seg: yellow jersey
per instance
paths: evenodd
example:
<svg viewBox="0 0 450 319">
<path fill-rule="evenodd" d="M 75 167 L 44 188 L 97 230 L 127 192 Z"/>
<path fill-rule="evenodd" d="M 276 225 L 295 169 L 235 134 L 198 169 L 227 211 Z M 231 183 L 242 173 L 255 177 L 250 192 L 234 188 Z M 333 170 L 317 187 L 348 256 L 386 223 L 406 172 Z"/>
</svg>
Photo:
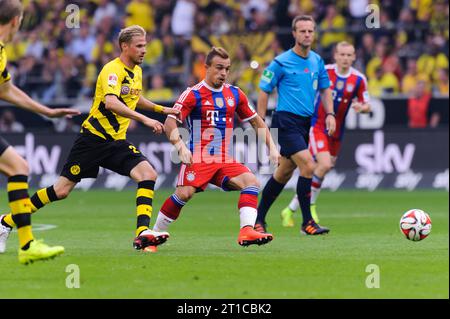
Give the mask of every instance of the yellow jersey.
<svg viewBox="0 0 450 319">
<path fill-rule="evenodd" d="M 4 42 L 0 42 L 0 85 L 10 80 L 11 78 L 6 66 L 7 66 L 7 56 L 5 47 L 3 43 Z"/>
<path fill-rule="evenodd" d="M 135 110 L 136 106 L 141 94 L 142 88 L 142 69 L 137 65 L 132 69 L 128 68 L 118 57 L 105 65 L 101 71 L 97 79 L 94 100 L 88 117 L 82 124 L 81 132 L 87 131 L 109 141 L 126 139 L 126 132 L 130 123 L 130 119 L 119 115 L 105 108 L 105 99 L 107 95 L 115 95 L 124 104 L 132 110 Z"/>
</svg>

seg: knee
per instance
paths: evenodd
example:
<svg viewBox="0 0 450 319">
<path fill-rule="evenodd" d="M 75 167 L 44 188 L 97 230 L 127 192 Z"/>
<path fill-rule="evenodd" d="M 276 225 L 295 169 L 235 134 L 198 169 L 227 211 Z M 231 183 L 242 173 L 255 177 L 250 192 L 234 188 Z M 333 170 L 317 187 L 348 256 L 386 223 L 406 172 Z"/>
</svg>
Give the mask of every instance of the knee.
<svg viewBox="0 0 450 319">
<path fill-rule="evenodd" d="M 21 157 L 19 157 L 13 164 L 11 167 L 10 176 L 19 175 L 24 175 L 28 176 L 29 174 L 29 166 L 26 160 Z"/>
<path fill-rule="evenodd" d="M 155 181 L 157 180 L 158 176 L 157 172 L 153 169 L 150 170 L 145 172 L 143 178 L 143 180 L 150 180 Z"/>
<path fill-rule="evenodd" d="M 144 170 L 141 171 L 138 177 L 139 180 L 142 181 L 147 181 L 149 180 L 156 181 L 156 180 L 158 176 L 157 172 L 150 166 L 148 169 Z"/>
<path fill-rule="evenodd" d="M 72 189 L 69 187 L 58 187 L 54 186 L 54 190 L 57 198 L 58 198 L 58 200 L 64 199 L 68 197 Z"/>
<path fill-rule="evenodd" d="M 195 192 L 185 189 L 181 190 L 177 189 L 175 193 L 178 197 L 178 198 L 184 202 L 187 202 L 193 197 L 194 193 Z"/>
<path fill-rule="evenodd" d="M 293 171 L 290 171 L 277 169 L 274 174 L 274 177 L 277 182 L 284 184 L 286 184 L 290 179 L 292 177 Z"/>
<path fill-rule="evenodd" d="M 333 165 L 330 161 L 329 163 L 324 163 L 326 164 L 321 165 L 322 170 L 324 173 L 328 173 L 333 167 Z"/>
<path fill-rule="evenodd" d="M 258 188 L 260 188 L 260 183 L 256 177 L 257 176 L 251 175 L 253 176 L 250 176 L 244 180 L 243 187 L 241 188 L 245 188 L 250 186 L 254 186 Z"/>
<path fill-rule="evenodd" d="M 130 177 L 136 182 L 138 182 L 150 180 L 156 181 L 156 180 L 158 176 L 157 172 L 155 170 L 148 162 L 144 161 L 139 164 L 133 169 L 132 169 L 130 173 Z"/>
<path fill-rule="evenodd" d="M 316 167 L 315 163 L 312 161 L 313 162 L 308 162 L 303 165 L 300 167 L 299 168 L 299 175 L 307 178 L 312 178 L 313 175 Z"/>
</svg>

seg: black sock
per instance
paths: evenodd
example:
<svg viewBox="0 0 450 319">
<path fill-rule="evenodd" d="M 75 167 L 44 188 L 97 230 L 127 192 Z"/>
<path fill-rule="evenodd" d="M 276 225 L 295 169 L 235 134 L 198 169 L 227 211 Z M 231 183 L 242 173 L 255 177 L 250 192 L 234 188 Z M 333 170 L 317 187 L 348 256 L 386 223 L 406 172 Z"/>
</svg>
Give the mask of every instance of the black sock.
<svg viewBox="0 0 450 319">
<path fill-rule="evenodd" d="M 34 240 L 30 240 L 29 242 L 22 247 L 20 248 L 23 250 L 28 250 L 30 246 L 30 243 Z"/>
<path fill-rule="evenodd" d="M 303 226 L 310 220 L 312 219 L 310 208 L 311 185 L 312 180 L 311 178 L 307 178 L 300 176 L 298 180 L 297 187 L 297 194 L 302 214 L 303 218 Z"/>
<path fill-rule="evenodd" d="M 285 185 L 276 181 L 272 176 L 267 183 L 264 188 L 261 194 L 261 199 L 259 203 L 258 209 L 257 222 L 261 223 L 265 223 L 265 218 L 269 209 L 273 203 L 279 195 L 283 189 Z"/>
</svg>

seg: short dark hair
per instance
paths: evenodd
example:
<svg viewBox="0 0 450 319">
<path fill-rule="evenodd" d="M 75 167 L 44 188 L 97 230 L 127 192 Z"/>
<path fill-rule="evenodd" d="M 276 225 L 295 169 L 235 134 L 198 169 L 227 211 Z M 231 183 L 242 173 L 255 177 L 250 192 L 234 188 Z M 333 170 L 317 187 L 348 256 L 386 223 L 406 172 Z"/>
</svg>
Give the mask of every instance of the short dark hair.
<svg viewBox="0 0 450 319">
<path fill-rule="evenodd" d="M 206 57 L 205 64 L 209 66 L 211 65 L 212 60 L 215 56 L 219 56 L 224 59 L 228 59 L 229 58 L 229 54 L 228 53 L 224 48 L 220 47 L 212 47 L 212 48 L 209 52 Z"/>
<path fill-rule="evenodd" d="M 0 25 L 4 25 L 10 22 L 11 20 L 17 16 L 21 16 L 23 12 L 23 8 L 22 3 L 18 0 L 0 0 Z"/>
<path fill-rule="evenodd" d="M 314 19 L 311 15 L 299 15 L 295 17 L 292 22 L 292 30 L 295 31 L 296 31 L 296 23 L 299 21 L 310 21 L 314 23 L 314 27 L 316 24 L 316 23 Z"/>
</svg>

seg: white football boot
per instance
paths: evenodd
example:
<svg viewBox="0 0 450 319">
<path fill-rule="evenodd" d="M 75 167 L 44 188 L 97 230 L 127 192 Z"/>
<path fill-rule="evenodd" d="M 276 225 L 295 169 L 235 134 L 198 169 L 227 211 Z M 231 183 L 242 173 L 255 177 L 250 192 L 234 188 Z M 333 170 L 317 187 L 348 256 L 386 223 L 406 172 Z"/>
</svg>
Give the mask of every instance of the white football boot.
<svg viewBox="0 0 450 319">
<path fill-rule="evenodd" d="M 0 223 L 0 253 L 4 253 L 6 249 L 6 243 L 10 234 L 12 230 L 12 228 L 8 227 L 5 226 Z M 1 215 L 0 218 L 1 221 L 5 215 Z"/>
</svg>

